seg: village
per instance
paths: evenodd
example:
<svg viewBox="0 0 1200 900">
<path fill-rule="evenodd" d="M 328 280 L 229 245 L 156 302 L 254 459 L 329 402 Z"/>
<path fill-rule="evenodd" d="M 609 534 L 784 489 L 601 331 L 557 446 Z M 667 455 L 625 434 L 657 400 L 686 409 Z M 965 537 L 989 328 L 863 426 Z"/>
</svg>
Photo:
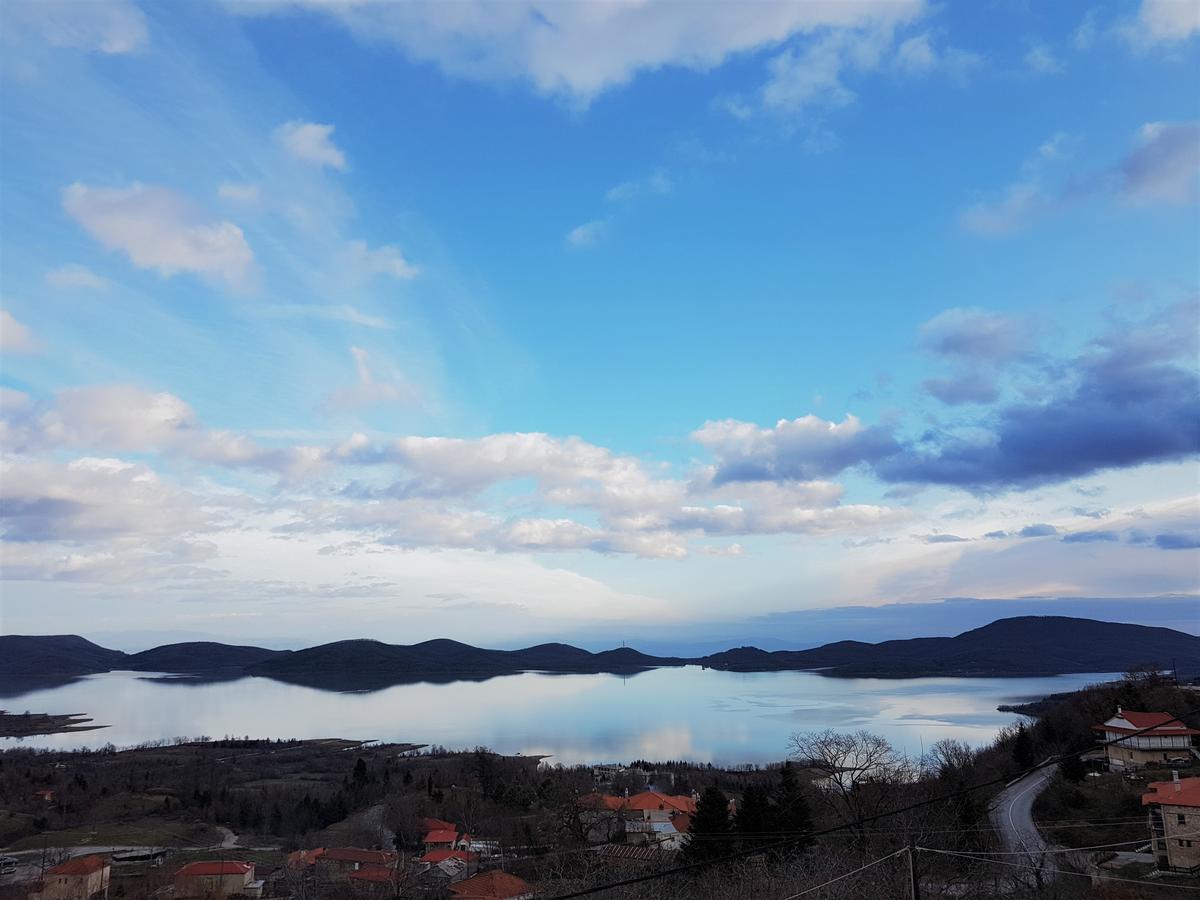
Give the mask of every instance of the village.
<svg viewBox="0 0 1200 900">
<path fill-rule="evenodd" d="M 868 736 L 816 735 L 801 739 L 824 753 L 766 768 L 638 761 L 581 767 L 555 767 L 542 758 L 344 741 L 187 741 L 123 751 L 64 753 L 12 750 L 0 754 L 1 898 L 15 900 L 316 898 L 331 897 L 528 900 L 742 854 L 747 861 L 715 865 L 706 883 L 664 878 L 640 894 L 632 888 L 611 896 L 704 896 L 728 889 L 728 878 L 762 886 L 816 884 L 872 854 L 919 845 L 927 895 L 962 880 L 954 856 L 971 858 L 973 875 L 956 896 L 988 896 L 1005 878 L 1009 895 L 1034 897 L 1060 871 L 1055 896 L 1141 896 L 1119 893 L 1124 883 L 1200 886 L 1200 730 L 1178 719 L 1173 708 L 1134 708 L 1121 701 L 1187 701 L 1195 692 L 1144 680 L 1087 690 L 1005 733 L 988 749 L 942 746 L 920 764 L 884 753 L 859 766 Z M 993 772 L 1015 774 L 1009 787 L 956 806 L 898 814 L 885 829 L 854 824 Z M 1004 805 L 1039 777 L 1026 824 Z M 1022 882 L 1014 872 L 989 872 L 983 862 L 1025 860 L 1038 877 Z M 1020 776 L 1052 748 L 1073 750 L 1054 768 Z M 1084 719 L 1105 704 L 1109 714 Z"/>
</svg>

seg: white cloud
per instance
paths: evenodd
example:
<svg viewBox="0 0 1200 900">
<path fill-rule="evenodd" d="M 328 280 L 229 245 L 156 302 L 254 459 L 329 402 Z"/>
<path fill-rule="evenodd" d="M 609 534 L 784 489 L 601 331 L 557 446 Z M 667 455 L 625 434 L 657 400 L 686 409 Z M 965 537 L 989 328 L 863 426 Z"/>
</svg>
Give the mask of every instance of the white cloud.
<svg viewBox="0 0 1200 900">
<path fill-rule="evenodd" d="M 899 44 L 895 54 L 895 66 L 901 71 L 913 74 L 922 74 L 941 70 L 957 75 L 963 75 L 983 64 L 983 59 L 978 54 L 957 48 L 936 46 L 930 33 L 924 32 L 906 39 Z"/>
<path fill-rule="evenodd" d="M 109 280 L 99 275 L 87 267 L 80 264 L 67 264 L 46 273 L 45 278 L 46 283 L 53 287 L 63 289 L 79 288 L 97 290 L 102 290 L 111 286 Z"/>
<path fill-rule="evenodd" d="M 1025 54 L 1024 61 L 1027 68 L 1032 72 L 1039 75 L 1057 74 L 1063 71 L 1065 66 L 1055 55 L 1051 47 L 1043 43 L 1036 43 L 1031 46 Z"/>
<path fill-rule="evenodd" d="M 146 17 L 135 4 L 121 0 L 90 0 L 86 3 L 68 0 L 12 0 L 4 5 L 5 27 L 31 31 L 52 46 L 118 55 L 134 52 L 147 45 L 149 34 Z"/>
<path fill-rule="evenodd" d="M 353 345 L 350 350 L 359 380 L 356 384 L 336 390 L 327 397 L 323 405 L 324 409 L 330 413 L 359 410 L 364 408 L 388 404 L 413 405 L 421 399 L 415 388 L 400 380 L 378 380 L 372 372 L 368 350 Z"/>
<path fill-rule="evenodd" d="M 384 275 L 403 280 L 415 278 L 420 272 L 420 268 L 408 262 L 397 247 L 386 245 L 371 249 L 364 240 L 347 241 L 346 254 L 351 271 L 358 276 Z"/>
<path fill-rule="evenodd" d="M 522 78 L 541 94 L 567 98 L 583 105 L 604 91 L 631 81 L 638 73 L 671 66 L 703 71 L 715 68 L 735 54 L 776 45 L 791 37 L 825 30 L 851 29 L 905 21 L 921 12 L 921 0 L 863 0 L 851 3 L 800 3 L 771 0 L 749 4 L 718 2 L 656 2 L 554 3 L 541 0 L 515 0 L 505 3 L 471 3 L 412 2 L 382 5 L 325 3 L 318 0 L 283 0 L 269 4 L 243 3 L 235 7 L 249 15 L 300 9 L 328 14 L 363 42 L 393 44 L 414 59 L 436 62 L 448 74 L 486 80 Z"/>
<path fill-rule="evenodd" d="M 15 354 L 30 354 L 38 351 L 39 345 L 29 328 L 17 320 L 6 310 L 0 309 L 0 352 Z"/>
<path fill-rule="evenodd" d="M 334 125 L 303 122 L 299 120 L 293 120 L 279 126 L 275 131 L 276 138 L 288 153 L 296 159 L 319 166 L 342 170 L 346 167 L 345 155 L 332 141 Z"/>
<path fill-rule="evenodd" d="M 593 246 L 601 240 L 608 230 L 610 223 L 608 219 L 597 219 L 582 224 L 571 229 L 567 234 L 565 240 L 571 247 L 582 248 Z"/>
<path fill-rule="evenodd" d="M 379 330 L 389 330 L 393 328 L 392 323 L 382 317 L 365 313 L 350 305 L 285 304 L 262 307 L 261 311 L 265 316 L 320 319 L 343 322 Z"/>
<path fill-rule="evenodd" d="M 1137 49 L 1145 49 L 1157 44 L 1169 44 L 1178 43 L 1188 39 L 1200 32 L 1200 5 L 1191 0 L 1142 0 L 1136 19 L 1119 25 L 1119 33 Z"/>
<path fill-rule="evenodd" d="M 125 188 L 91 187 L 77 182 L 64 189 L 62 195 L 63 208 L 96 239 L 106 247 L 124 252 L 137 267 L 157 270 L 165 278 L 180 272 L 190 272 L 240 288 L 247 287 L 253 274 L 254 256 L 239 227 L 230 221 L 205 222 L 190 207 L 185 198 L 168 188 L 135 183 Z"/>
<path fill-rule="evenodd" d="M 1002 236 L 1018 231 L 1048 208 L 1049 203 L 1037 185 L 1031 182 L 1017 182 L 1007 187 L 1000 199 L 993 201 L 980 201 L 968 207 L 960 214 L 960 224 L 966 231 L 987 236 Z"/>
<path fill-rule="evenodd" d="M 674 187 L 673 181 L 668 173 L 663 170 L 658 170 L 645 179 L 627 181 L 617 185 L 607 191 L 604 199 L 609 202 L 626 202 L 644 195 L 665 195 L 671 193 Z"/>
<path fill-rule="evenodd" d="M 261 190 L 259 185 L 251 183 L 224 182 L 218 185 L 217 194 L 220 199 L 237 205 L 254 206 L 260 202 L 261 196 Z"/>
</svg>

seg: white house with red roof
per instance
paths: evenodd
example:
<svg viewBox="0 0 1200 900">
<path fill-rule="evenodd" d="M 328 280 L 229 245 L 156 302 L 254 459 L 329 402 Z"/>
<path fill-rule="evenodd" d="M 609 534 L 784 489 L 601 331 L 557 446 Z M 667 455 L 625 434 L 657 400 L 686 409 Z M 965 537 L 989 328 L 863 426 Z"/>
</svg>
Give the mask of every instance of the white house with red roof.
<svg viewBox="0 0 1200 900">
<path fill-rule="evenodd" d="M 28 900 L 99 900 L 108 896 L 111 868 L 108 860 L 103 856 L 94 854 L 74 858 L 48 869 L 36 890 L 28 895 Z"/>
<path fill-rule="evenodd" d="M 1193 751 L 1200 730 L 1190 728 L 1170 713 L 1130 711 L 1118 707 L 1116 715 L 1100 725 L 1091 726 L 1106 743 L 1105 752 L 1109 768 L 1120 771 L 1155 765 L 1169 764 L 1174 761 L 1190 761 L 1199 754 Z"/>
<path fill-rule="evenodd" d="M 263 882 L 255 880 L 255 865 L 249 862 L 228 860 L 194 861 L 179 869 L 174 876 L 174 898 L 202 898 L 206 900 L 221 900 L 235 895 L 253 897 L 261 897 Z"/>
<path fill-rule="evenodd" d="M 1175 780 L 1167 782 L 1154 782 L 1148 785 L 1148 792 L 1141 797 L 1143 806 L 1149 807 L 1149 822 L 1153 850 L 1159 869 L 1192 872 L 1200 871 L 1200 777 L 1180 779 L 1176 773 Z"/>
</svg>

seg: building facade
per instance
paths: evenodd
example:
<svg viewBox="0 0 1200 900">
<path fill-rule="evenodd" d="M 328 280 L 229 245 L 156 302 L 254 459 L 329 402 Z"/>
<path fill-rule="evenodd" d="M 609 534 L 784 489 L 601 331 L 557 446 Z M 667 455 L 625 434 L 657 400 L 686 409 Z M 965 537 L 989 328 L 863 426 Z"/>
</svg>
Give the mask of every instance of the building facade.
<svg viewBox="0 0 1200 900">
<path fill-rule="evenodd" d="M 1152 848 L 1159 869 L 1192 873 L 1200 871 L 1200 778 L 1179 779 L 1177 775 L 1174 781 L 1150 783 L 1148 792 L 1142 796 L 1142 804 L 1148 808 Z"/>
<path fill-rule="evenodd" d="M 1110 770 L 1123 771 L 1154 765 L 1158 766 L 1188 763 L 1196 759 L 1193 749 L 1200 730 L 1189 728 L 1169 713 L 1125 711 L 1118 707 L 1116 715 L 1102 724 L 1092 728 L 1106 744 L 1105 755 Z"/>
</svg>

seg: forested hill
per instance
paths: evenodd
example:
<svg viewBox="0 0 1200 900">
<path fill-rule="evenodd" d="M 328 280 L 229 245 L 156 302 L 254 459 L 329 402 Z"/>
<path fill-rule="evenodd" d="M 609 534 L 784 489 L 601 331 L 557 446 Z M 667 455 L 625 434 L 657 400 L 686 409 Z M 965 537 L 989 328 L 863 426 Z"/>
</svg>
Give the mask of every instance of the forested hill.
<svg viewBox="0 0 1200 900">
<path fill-rule="evenodd" d="M 1024 616 L 997 620 L 990 624 L 955 636 L 888 641 L 874 644 L 846 640 L 807 650 L 766 652 L 753 648 L 740 648 L 704 657 L 704 666 L 735 671 L 822 669 L 827 675 L 897 677 L 947 675 L 1006 676 L 1125 671 L 1141 667 L 1179 668 L 1180 674 L 1190 677 L 1200 674 L 1200 637 L 1169 629 L 1067 617 Z"/>
<path fill-rule="evenodd" d="M 492 650 L 442 638 L 406 646 L 371 640 L 338 641 L 292 652 L 208 642 L 171 644 L 134 654 L 106 649 L 77 636 L 0 636 L 0 676 L 78 675 L 119 669 L 186 674 L 214 673 L 263 675 L 288 681 L 360 677 L 376 681 L 487 676 L 525 671 L 630 673 L 651 668 L 690 665 L 733 671 L 818 670 L 828 675 L 869 677 L 964 676 L 1011 676 L 1123 671 L 1143 667 L 1178 670 L 1183 677 L 1200 676 L 1200 637 L 1169 629 L 1075 618 L 1026 616 L 1003 619 L 956 636 L 887 641 L 875 644 L 846 640 L 807 650 L 769 652 L 748 646 L 699 658 L 657 657 L 626 648 L 595 652 L 557 642 L 515 650 Z"/>
</svg>

